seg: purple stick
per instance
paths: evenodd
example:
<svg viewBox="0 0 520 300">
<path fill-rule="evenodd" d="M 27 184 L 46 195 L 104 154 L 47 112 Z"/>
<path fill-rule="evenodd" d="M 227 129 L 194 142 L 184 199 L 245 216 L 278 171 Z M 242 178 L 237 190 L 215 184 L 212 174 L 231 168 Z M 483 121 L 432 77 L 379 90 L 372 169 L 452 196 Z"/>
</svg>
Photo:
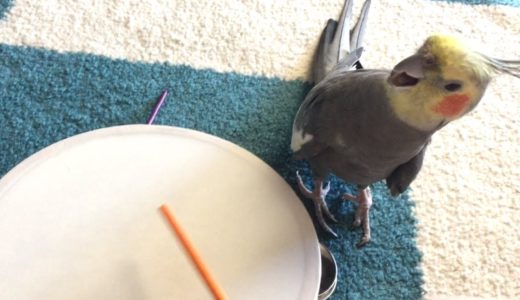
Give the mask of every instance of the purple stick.
<svg viewBox="0 0 520 300">
<path fill-rule="evenodd" d="M 146 123 L 147 125 L 151 125 L 153 123 L 156 116 L 161 107 L 165 100 L 168 94 L 168 92 L 167 90 L 163 91 L 163 92 L 158 100 L 155 105 L 152 112 L 148 118 L 147 122 Z"/>
</svg>

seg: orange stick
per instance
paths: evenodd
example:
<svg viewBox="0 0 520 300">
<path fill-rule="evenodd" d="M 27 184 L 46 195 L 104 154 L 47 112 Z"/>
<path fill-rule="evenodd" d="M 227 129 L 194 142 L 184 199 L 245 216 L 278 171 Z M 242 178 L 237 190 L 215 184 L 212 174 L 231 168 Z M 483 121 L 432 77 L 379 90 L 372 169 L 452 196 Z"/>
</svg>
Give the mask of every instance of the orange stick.
<svg viewBox="0 0 520 300">
<path fill-rule="evenodd" d="M 170 225 L 174 232 L 176 236 L 179 240 L 199 272 L 199 273 L 205 282 L 208 288 L 213 295 L 214 299 L 219 300 L 223 300 L 227 299 L 224 292 L 219 286 L 215 280 L 211 275 L 207 267 L 184 231 L 177 220 L 165 204 L 160 206 L 161 212 Z"/>
</svg>

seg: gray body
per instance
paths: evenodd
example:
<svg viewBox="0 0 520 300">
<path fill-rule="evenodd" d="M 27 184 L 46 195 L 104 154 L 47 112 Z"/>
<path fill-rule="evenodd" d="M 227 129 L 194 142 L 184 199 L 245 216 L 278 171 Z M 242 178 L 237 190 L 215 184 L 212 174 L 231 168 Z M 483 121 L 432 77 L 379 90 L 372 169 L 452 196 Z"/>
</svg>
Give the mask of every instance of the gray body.
<svg viewBox="0 0 520 300">
<path fill-rule="evenodd" d="M 469 84 L 483 92 L 489 80 L 489 69 L 520 77 L 520 61 L 499 60 L 478 54 L 467 57 L 466 53 L 458 53 L 459 57 L 474 75 L 470 83 L 425 73 L 440 67 L 431 47 L 438 37 L 429 37 L 416 53 L 395 65 L 392 71 L 378 70 L 363 70 L 359 61 L 362 50 L 362 42 L 367 22 L 367 16 L 371 2 L 367 0 L 353 29 L 349 31 L 348 24 L 352 15 L 352 0 L 345 0 L 339 21 L 329 20 L 322 33 L 313 65 L 312 80 L 316 85 L 305 98 L 294 120 L 291 147 L 296 158 L 308 160 L 313 171 L 314 190 L 307 189 L 297 171 L 297 184 L 302 195 L 313 200 L 317 220 L 323 229 L 337 237 L 325 220 L 324 215 L 335 221 L 324 200 L 331 185 L 323 185 L 326 175 L 333 173 L 348 182 L 358 184 L 358 195 L 343 194 L 342 199 L 357 202 L 353 225 L 363 229 L 363 235 L 357 246 L 361 248 L 371 240 L 369 211 L 372 204 L 372 198 L 369 185 L 384 179 L 393 196 L 402 193 L 416 177 L 422 166 L 423 159 L 432 134 L 447 124 L 447 119 L 436 118 L 425 126 L 412 127 L 398 117 L 391 105 L 387 89 L 411 88 L 425 79 L 427 86 L 439 87 L 439 91 L 448 94 L 460 90 L 464 84 Z M 469 58 L 478 59 L 485 69 L 479 69 Z M 480 99 L 473 99 L 471 110 Z M 432 128 L 425 131 L 417 128 Z M 411 101 L 407 94 L 406 101 Z M 431 127 L 438 123 L 435 129 Z"/>
<path fill-rule="evenodd" d="M 323 182 L 329 173 L 333 173 L 348 182 L 358 184 L 358 195 L 343 194 L 343 199 L 357 202 L 353 226 L 363 228 L 363 235 L 356 247 L 361 248 L 370 241 L 369 211 L 372 204 L 372 198 L 369 185 L 384 178 L 392 195 L 397 195 L 403 192 L 415 178 L 421 168 L 425 150 L 433 132 L 426 132 L 415 129 L 401 121 L 394 113 L 386 94 L 385 86 L 391 72 L 382 70 L 363 70 L 359 61 L 363 50 L 362 46 L 371 0 L 365 0 L 359 17 L 351 31 L 348 26 L 352 13 L 352 0 L 345 0 L 339 20 L 329 20 L 322 33 L 313 65 L 312 80 L 315 85 L 304 100 L 294 120 L 291 146 L 297 159 L 305 159 L 309 162 L 313 171 L 314 190 L 309 190 L 297 172 L 297 183 L 300 191 L 305 197 L 313 200 L 317 220 L 323 229 L 337 238 L 337 235 L 324 219 L 324 214 L 333 221 L 337 221 L 329 210 L 325 201 L 330 185 L 324 186 Z"/>
<path fill-rule="evenodd" d="M 406 124 L 397 118 L 389 105 L 384 86 L 390 71 L 382 70 L 353 70 L 354 66 L 361 68 L 359 61 L 363 50 L 362 45 L 371 1 L 367 0 L 363 5 L 360 16 L 351 31 L 347 25 L 352 15 L 353 1 L 346 0 L 338 21 L 330 19 L 322 33 L 314 61 L 312 81 L 317 85 L 309 92 L 296 115 L 293 126 L 293 141 L 298 139 L 306 141 L 294 154 L 296 158 L 308 160 L 317 178 L 324 179 L 329 173 L 333 173 L 346 181 L 357 184 L 362 188 L 385 178 L 393 196 L 402 193 L 415 178 L 422 166 L 423 157 L 432 132 L 420 131 Z M 305 135 L 313 137 L 309 140 L 305 140 Z"/>
<path fill-rule="evenodd" d="M 324 178 L 329 173 L 333 173 L 348 182 L 355 183 L 363 187 L 386 178 L 393 195 L 403 192 L 414 179 L 421 167 L 423 155 L 432 133 L 418 130 L 401 121 L 394 114 L 386 96 L 384 84 L 390 72 L 383 70 L 350 70 L 349 65 L 332 72 L 309 92 L 296 115 L 293 127 L 293 135 L 303 134 L 312 135 L 312 139 L 303 144 L 295 153 L 295 158 L 308 160 L 317 177 Z"/>
</svg>

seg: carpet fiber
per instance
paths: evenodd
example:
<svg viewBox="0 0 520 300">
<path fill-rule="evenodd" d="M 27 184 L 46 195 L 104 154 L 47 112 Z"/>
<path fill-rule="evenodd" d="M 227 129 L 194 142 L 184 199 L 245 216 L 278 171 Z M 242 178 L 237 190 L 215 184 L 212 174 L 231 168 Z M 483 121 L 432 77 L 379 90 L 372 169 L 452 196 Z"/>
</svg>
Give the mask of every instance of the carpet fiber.
<svg viewBox="0 0 520 300">
<path fill-rule="evenodd" d="M 144 122 L 161 91 L 168 88 L 170 95 L 155 123 L 190 128 L 214 134 L 245 147 L 272 166 L 294 187 L 294 172 L 299 168 L 310 185 L 310 173 L 306 164 L 292 161 L 289 151 L 292 118 L 310 87 L 306 83 L 311 59 L 322 27 L 328 18 L 339 15 L 342 1 L 279 2 L 275 1 L 118 1 L 109 3 L 60 0 L 50 2 L 21 0 L 12 2 L 0 0 L 0 171 L 0 176 L 32 153 L 60 139 L 82 132 L 108 126 Z M 338 287 L 333 299 L 415 299 L 437 295 L 515 298 L 520 297 L 520 236 L 514 225 L 520 214 L 520 174 L 515 166 L 520 165 L 520 103 L 512 96 L 520 93 L 520 80 L 501 76 L 493 82 L 479 108 L 464 119 L 451 125 L 435 136 L 422 173 L 409 192 L 396 199 L 391 198 L 383 184 L 374 184 L 374 205 L 371 213 L 373 242 L 361 251 L 354 248 L 361 233 L 351 228 L 354 205 L 339 200 L 340 194 L 353 187 L 333 177 L 329 203 L 340 222 L 334 226 L 342 238 L 333 240 L 319 231 L 320 239 L 334 252 L 340 268 Z M 390 67 L 415 49 L 429 33 L 441 31 L 465 36 L 477 44 L 481 51 L 505 58 L 520 58 L 520 1 L 399 1 L 374 1 L 369 21 L 364 66 Z M 359 11 L 360 1 L 355 1 L 355 10 Z M 302 200 L 311 212 L 310 202 Z"/>
</svg>

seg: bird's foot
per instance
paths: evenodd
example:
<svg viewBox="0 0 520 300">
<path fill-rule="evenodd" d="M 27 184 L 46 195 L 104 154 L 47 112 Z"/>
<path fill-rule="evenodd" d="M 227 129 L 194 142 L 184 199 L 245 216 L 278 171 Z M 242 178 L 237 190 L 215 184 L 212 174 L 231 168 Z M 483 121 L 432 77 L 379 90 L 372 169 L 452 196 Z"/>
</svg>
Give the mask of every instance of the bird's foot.
<svg viewBox="0 0 520 300">
<path fill-rule="evenodd" d="M 355 217 L 354 221 L 353 226 L 358 227 L 362 226 L 363 235 L 359 243 L 356 245 L 358 249 L 363 247 L 370 241 L 371 237 L 369 217 L 369 211 L 372 204 L 372 197 L 371 192 L 369 186 L 359 192 L 359 195 L 355 196 L 348 194 L 343 194 L 343 199 L 353 201 L 359 203 L 355 213 Z"/>
<path fill-rule="evenodd" d="M 306 197 L 313 200 L 316 216 L 319 223 L 323 229 L 332 235 L 337 238 L 338 236 L 330 227 L 326 222 L 323 215 L 324 214 L 330 219 L 335 222 L 338 222 L 329 210 L 325 201 L 325 198 L 330 188 L 330 184 L 327 184 L 327 186 L 323 187 L 323 180 L 319 179 L 314 180 L 315 187 L 313 191 L 309 190 L 304 184 L 298 172 L 297 173 L 297 182 L 301 193 Z"/>
</svg>

